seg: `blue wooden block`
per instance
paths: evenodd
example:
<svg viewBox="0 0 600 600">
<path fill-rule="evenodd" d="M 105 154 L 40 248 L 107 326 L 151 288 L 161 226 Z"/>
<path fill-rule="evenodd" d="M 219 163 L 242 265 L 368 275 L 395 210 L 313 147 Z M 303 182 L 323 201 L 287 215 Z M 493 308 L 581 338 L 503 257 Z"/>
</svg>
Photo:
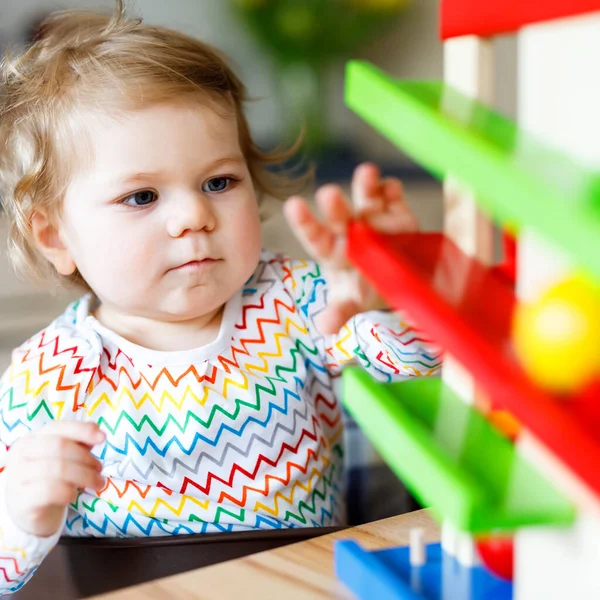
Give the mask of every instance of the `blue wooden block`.
<svg viewBox="0 0 600 600">
<path fill-rule="evenodd" d="M 513 600 L 513 584 L 497 577 L 481 566 L 471 568 L 463 566 L 454 558 L 443 552 L 440 544 L 431 544 L 427 546 L 427 563 L 420 567 L 411 567 L 409 559 L 409 547 L 402 547 L 377 551 L 366 551 L 352 540 L 335 542 L 335 567 L 337 577 L 361 600 Z"/>
</svg>

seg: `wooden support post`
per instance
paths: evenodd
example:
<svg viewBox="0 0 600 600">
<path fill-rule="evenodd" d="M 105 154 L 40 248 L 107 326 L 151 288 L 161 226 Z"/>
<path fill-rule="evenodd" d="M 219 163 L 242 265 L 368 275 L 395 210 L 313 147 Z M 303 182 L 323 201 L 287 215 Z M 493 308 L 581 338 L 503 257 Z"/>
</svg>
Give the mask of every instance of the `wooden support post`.
<svg viewBox="0 0 600 600">
<path fill-rule="evenodd" d="M 490 104 L 494 94 L 494 51 L 492 41 L 472 36 L 466 36 L 449 40 L 444 43 L 444 78 L 446 83 L 465 94 Z M 457 244 L 465 253 L 476 258 L 486 264 L 491 264 L 493 260 L 493 242 L 494 230 L 492 222 L 478 209 L 472 194 L 461 182 L 450 176 L 444 181 L 445 234 Z M 484 408 L 488 403 L 477 390 L 472 376 L 451 356 L 446 356 L 442 376 L 445 382 L 451 387 L 468 403 L 476 403 Z"/>
</svg>

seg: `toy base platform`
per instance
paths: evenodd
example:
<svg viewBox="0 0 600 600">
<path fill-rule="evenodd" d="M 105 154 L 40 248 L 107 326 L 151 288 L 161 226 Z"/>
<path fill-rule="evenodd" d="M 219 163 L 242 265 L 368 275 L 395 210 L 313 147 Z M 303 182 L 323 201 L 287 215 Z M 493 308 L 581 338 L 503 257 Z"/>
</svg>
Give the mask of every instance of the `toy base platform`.
<svg viewBox="0 0 600 600">
<path fill-rule="evenodd" d="M 470 568 L 464 566 L 443 551 L 440 544 L 427 544 L 427 563 L 420 567 L 411 567 L 409 560 L 409 547 L 400 547 L 386 550 L 366 551 L 353 541 L 343 540 L 335 544 L 335 563 L 336 575 L 357 598 L 366 600 L 513 600 L 513 586 L 511 582 L 504 581 L 480 566 Z"/>
</svg>

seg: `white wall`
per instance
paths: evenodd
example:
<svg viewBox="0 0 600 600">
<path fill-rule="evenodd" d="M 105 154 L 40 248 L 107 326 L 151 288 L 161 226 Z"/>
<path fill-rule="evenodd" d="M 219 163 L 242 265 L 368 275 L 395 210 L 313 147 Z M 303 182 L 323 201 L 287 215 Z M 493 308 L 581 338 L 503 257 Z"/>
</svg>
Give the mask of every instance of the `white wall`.
<svg viewBox="0 0 600 600">
<path fill-rule="evenodd" d="M 218 47 L 230 56 L 249 89 L 250 96 L 263 98 L 249 105 L 248 112 L 255 134 L 262 140 L 274 139 L 282 131 L 281 112 L 276 93 L 276 75 L 270 58 L 234 17 L 231 8 L 232 0 L 128 0 L 132 11 L 142 15 L 147 22 L 165 25 L 197 37 Z M 386 31 L 375 40 L 364 46 L 357 57 L 370 60 L 394 76 L 405 78 L 441 79 L 443 66 L 442 50 L 438 37 L 438 0 L 413 0 L 410 8 L 393 29 Z M 333 132 L 358 144 L 375 159 L 388 159 L 397 157 L 399 152 L 345 108 L 343 102 L 343 62 L 330 69 L 328 105 Z M 13 40 L 34 17 L 56 9 L 77 7 L 111 9 L 114 5 L 113 0 L 0 0 L 0 43 Z M 500 55 L 498 88 L 499 107 L 514 115 L 514 44 L 509 40 L 502 40 L 499 45 Z"/>
</svg>

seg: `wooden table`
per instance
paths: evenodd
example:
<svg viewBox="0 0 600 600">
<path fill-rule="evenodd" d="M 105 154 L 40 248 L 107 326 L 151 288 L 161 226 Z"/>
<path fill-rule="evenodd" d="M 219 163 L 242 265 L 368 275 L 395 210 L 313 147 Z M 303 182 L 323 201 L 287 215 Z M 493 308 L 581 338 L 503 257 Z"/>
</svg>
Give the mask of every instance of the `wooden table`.
<svg viewBox="0 0 600 600">
<path fill-rule="evenodd" d="M 279 600 L 282 596 L 289 600 L 308 600 L 330 598 L 352 598 L 351 594 L 336 580 L 333 565 L 333 542 L 339 539 L 352 538 L 368 549 L 379 549 L 408 544 L 411 527 L 423 527 L 426 542 L 439 541 L 440 532 L 438 527 L 426 511 L 422 510 L 370 523 L 343 531 L 235 560 L 165 578 L 112 593 L 93 597 L 97 600 L 157 600 L 161 599 L 186 600 L 199 598 L 221 600 L 257 599 L 264 600 Z"/>
</svg>

